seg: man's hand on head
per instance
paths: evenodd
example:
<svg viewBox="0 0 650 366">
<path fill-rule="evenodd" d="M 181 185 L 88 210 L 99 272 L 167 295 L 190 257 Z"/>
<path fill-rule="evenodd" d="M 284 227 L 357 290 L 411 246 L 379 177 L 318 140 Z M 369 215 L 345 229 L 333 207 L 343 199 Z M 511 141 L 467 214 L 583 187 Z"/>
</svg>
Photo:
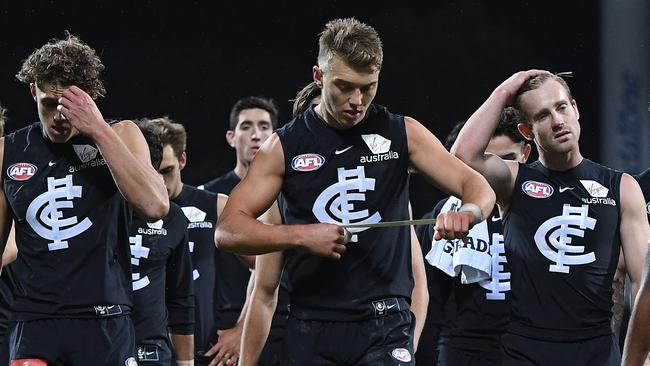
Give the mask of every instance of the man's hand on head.
<svg viewBox="0 0 650 366">
<path fill-rule="evenodd" d="M 56 109 L 62 113 L 69 122 L 81 133 L 92 137 L 92 134 L 97 131 L 97 127 L 99 123 L 105 123 L 104 119 L 95 102 L 85 91 L 73 85 L 63 91 L 59 100 L 59 105 Z"/>
</svg>

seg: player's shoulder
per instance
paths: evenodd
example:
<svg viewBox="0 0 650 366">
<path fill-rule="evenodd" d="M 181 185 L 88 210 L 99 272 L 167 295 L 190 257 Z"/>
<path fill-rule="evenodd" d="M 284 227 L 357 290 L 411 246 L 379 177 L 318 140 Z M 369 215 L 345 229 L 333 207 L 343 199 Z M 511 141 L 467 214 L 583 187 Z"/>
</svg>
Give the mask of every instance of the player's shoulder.
<svg viewBox="0 0 650 366">
<path fill-rule="evenodd" d="M 130 133 L 131 131 L 140 130 L 137 126 L 133 121 L 129 120 L 116 120 L 108 119 L 110 120 L 106 120 L 106 122 L 113 130 L 119 134 L 124 132 L 126 133 Z"/>
<path fill-rule="evenodd" d="M 181 218 L 185 219 L 185 217 L 181 208 L 179 205 L 173 202 L 170 202 L 170 207 L 167 217 L 166 215 L 166 219 L 170 220 L 174 220 L 180 217 Z"/>
<path fill-rule="evenodd" d="M 173 202 L 170 202 L 170 209 L 168 215 L 164 219 L 165 224 L 164 225 L 166 229 L 173 233 L 177 235 L 184 235 L 185 230 L 186 231 L 189 220 L 184 211 L 179 205 Z"/>
<path fill-rule="evenodd" d="M 183 184 L 182 194 L 186 196 L 189 199 L 194 201 L 197 200 L 207 199 L 216 200 L 216 194 L 212 192 L 208 191 L 204 189 L 200 189 L 194 186 L 187 184 Z"/>
<path fill-rule="evenodd" d="M 241 180 L 236 174 L 233 169 L 227 173 L 221 176 L 207 182 L 203 185 L 203 189 L 211 192 L 216 194 L 220 193 L 229 194 L 230 192 Z"/>
<path fill-rule="evenodd" d="M 9 133 L 2 137 L 3 141 L 3 148 L 6 140 L 7 144 L 13 143 L 24 139 L 27 135 L 35 133 L 41 133 L 41 122 L 35 122 Z"/>
<path fill-rule="evenodd" d="M 638 181 L 642 188 L 646 187 L 646 189 L 650 188 L 650 168 L 636 175 L 634 175 L 634 178 Z"/>
</svg>

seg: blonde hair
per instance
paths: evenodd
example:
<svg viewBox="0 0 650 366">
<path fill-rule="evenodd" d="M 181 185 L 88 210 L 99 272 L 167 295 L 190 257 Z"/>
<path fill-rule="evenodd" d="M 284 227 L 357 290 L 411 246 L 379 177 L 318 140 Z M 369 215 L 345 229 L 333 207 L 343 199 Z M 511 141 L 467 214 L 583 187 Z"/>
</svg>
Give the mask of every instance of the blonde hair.
<svg viewBox="0 0 650 366">
<path fill-rule="evenodd" d="M 323 73 L 327 72 L 329 63 L 335 56 L 343 60 L 347 65 L 356 70 L 381 69 L 383 58 L 382 43 L 376 30 L 372 27 L 353 18 L 345 18 L 332 20 L 326 24 L 319 38 L 318 64 Z M 321 92 L 319 86 L 312 82 L 299 91 L 294 101 L 293 108 L 293 116 L 297 117 L 309 108 L 315 98 L 319 97 Z"/>
</svg>

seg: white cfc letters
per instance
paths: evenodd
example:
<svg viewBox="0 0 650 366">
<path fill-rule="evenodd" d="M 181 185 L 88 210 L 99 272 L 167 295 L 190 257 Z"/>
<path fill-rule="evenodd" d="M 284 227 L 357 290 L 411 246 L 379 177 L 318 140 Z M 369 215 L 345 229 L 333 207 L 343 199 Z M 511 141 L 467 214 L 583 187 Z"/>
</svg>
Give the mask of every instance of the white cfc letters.
<svg viewBox="0 0 650 366">
<path fill-rule="evenodd" d="M 579 265 L 591 263 L 596 260 L 594 252 L 585 253 L 585 246 L 573 245 L 571 240 L 575 237 L 584 237 L 585 230 L 589 229 L 593 230 L 596 224 L 597 220 L 588 216 L 589 205 L 585 205 L 574 207 L 568 204 L 564 204 L 562 215 L 551 218 L 543 223 L 536 232 L 534 238 L 536 244 L 539 250 L 543 255 L 554 263 L 549 266 L 549 272 L 568 273 L 571 265 Z"/>
<path fill-rule="evenodd" d="M 510 278 L 511 274 L 504 269 L 504 264 L 507 262 L 505 254 L 504 238 L 503 235 L 497 233 L 493 233 L 492 238 L 492 242 L 490 246 L 490 252 L 492 261 L 491 266 L 492 269 L 491 278 L 480 282 L 480 286 L 487 290 L 486 297 L 487 300 L 505 300 L 505 292 L 510 291 L 511 289 Z"/>
<path fill-rule="evenodd" d="M 327 188 L 319 195 L 314 204 L 312 211 L 317 219 L 322 223 L 328 223 L 340 225 L 351 224 L 365 224 L 378 223 L 381 219 L 381 215 L 377 212 L 371 215 L 367 209 L 359 210 L 355 210 L 355 206 L 353 202 L 364 202 L 366 199 L 366 191 L 374 191 L 375 187 L 375 178 L 366 178 L 364 166 L 359 166 L 355 169 L 346 170 L 345 168 L 338 168 L 338 182 L 333 184 Z M 348 229 L 352 234 L 351 242 L 358 242 L 357 233 L 368 229 L 361 227 Z"/>
<path fill-rule="evenodd" d="M 190 253 L 194 253 L 194 249 L 195 243 L 191 241 L 188 241 L 188 248 Z M 198 279 L 200 276 L 199 272 L 197 269 L 193 269 L 192 275 L 194 280 Z"/>
<path fill-rule="evenodd" d="M 142 235 L 136 235 L 132 237 L 129 237 L 131 256 L 132 256 L 131 261 L 132 266 L 140 266 L 140 258 L 148 258 L 150 250 L 150 248 L 144 247 L 142 244 Z M 141 277 L 139 272 L 135 272 L 135 267 L 132 274 L 133 290 L 136 291 L 141 289 L 147 286 L 150 282 L 147 276 Z"/>
<path fill-rule="evenodd" d="M 68 209 L 73 208 L 73 198 L 82 198 L 82 186 L 73 186 L 72 175 L 66 175 L 65 178 L 56 179 L 51 177 L 47 177 L 47 191 L 36 197 L 29 205 L 26 214 L 26 219 L 28 223 L 37 234 L 43 238 L 53 242 L 47 244 L 50 251 L 60 250 L 69 248 L 66 239 L 74 237 L 82 233 L 92 226 L 92 221 L 88 218 L 84 218 L 80 223 L 75 215 L 64 219 L 62 209 Z"/>
</svg>

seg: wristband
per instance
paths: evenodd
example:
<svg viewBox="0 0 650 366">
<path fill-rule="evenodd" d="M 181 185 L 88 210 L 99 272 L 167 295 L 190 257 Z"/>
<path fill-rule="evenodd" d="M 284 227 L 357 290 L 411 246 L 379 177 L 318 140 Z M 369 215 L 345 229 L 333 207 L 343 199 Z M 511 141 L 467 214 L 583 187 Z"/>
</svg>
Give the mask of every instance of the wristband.
<svg viewBox="0 0 650 366">
<path fill-rule="evenodd" d="M 177 365 L 194 365 L 194 360 L 177 360 L 175 361 Z"/>
<path fill-rule="evenodd" d="M 482 215 L 481 210 L 478 205 L 471 203 L 466 203 L 462 205 L 461 205 L 457 212 L 468 212 L 472 214 L 473 216 L 473 222 L 470 224 L 474 225 L 482 221 Z"/>
</svg>

